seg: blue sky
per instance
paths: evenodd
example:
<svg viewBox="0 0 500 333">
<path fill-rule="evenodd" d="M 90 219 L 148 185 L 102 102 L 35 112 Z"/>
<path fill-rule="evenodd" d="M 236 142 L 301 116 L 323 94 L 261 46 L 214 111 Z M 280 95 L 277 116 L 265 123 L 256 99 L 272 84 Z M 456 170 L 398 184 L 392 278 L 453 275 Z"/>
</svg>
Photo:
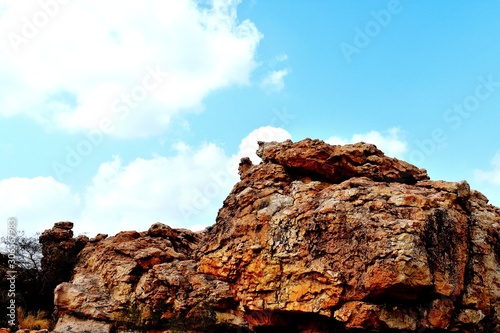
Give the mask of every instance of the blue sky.
<svg viewBox="0 0 500 333">
<path fill-rule="evenodd" d="M 388 0 L 331 1 L 223 0 L 205 1 L 181 0 L 140 2 L 136 1 L 52 0 L 26 1 L 0 0 L 0 218 L 18 217 L 20 229 L 30 233 L 48 228 L 57 220 L 75 221 L 75 233 L 113 233 L 128 229 L 144 230 L 157 220 L 175 227 L 198 229 L 214 223 L 217 211 L 238 177 L 234 170 L 240 157 L 251 155 L 257 164 L 256 141 L 317 138 L 336 144 L 360 141 L 373 142 L 388 155 L 397 157 L 427 169 L 432 179 L 452 181 L 467 180 L 471 186 L 487 195 L 492 204 L 500 205 L 500 135 L 498 129 L 500 106 L 500 3 L 493 0 L 480 2 Z"/>
</svg>

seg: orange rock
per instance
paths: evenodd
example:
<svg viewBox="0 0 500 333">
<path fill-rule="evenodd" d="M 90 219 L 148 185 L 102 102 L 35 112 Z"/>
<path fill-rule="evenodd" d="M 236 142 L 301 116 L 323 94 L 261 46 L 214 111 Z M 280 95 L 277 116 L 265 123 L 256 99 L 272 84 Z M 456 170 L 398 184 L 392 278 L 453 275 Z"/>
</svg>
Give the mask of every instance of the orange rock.
<svg viewBox="0 0 500 333">
<path fill-rule="evenodd" d="M 431 325 L 436 328 L 445 329 L 450 325 L 451 319 L 454 311 L 454 307 L 453 303 L 450 299 L 446 298 L 440 298 L 432 301 L 430 310 L 428 316 L 428 320 Z"/>
<path fill-rule="evenodd" d="M 243 159 L 239 168 L 241 180 L 235 185 L 219 211 L 215 224 L 200 234 L 155 223 L 146 233 L 131 231 L 89 242 L 81 252 L 71 281 L 60 284 L 55 291 L 56 308 L 63 321 L 55 327 L 62 330 L 85 318 L 92 324 L 112 330 L 112 323 L 158 326 L 159 331 L 178 324 L 187 332 L 253 331 L 300 332 L 306 333 L 388 331 L 392 332 L 445 330 L 467 332 L 500 332 L 500 209 L 489 205 L 483 195 L 470 189 L 468 184 L 429 180 L 426 171 L 399 160 L 387 157 L 373 145 L 361 143 L 343 146 L 332 146 L 318 140 L 307 139 L 299 142 L 261 143 L 258 152 L 264 162 L 254 166 L 249 159 Z"/>
</svg>

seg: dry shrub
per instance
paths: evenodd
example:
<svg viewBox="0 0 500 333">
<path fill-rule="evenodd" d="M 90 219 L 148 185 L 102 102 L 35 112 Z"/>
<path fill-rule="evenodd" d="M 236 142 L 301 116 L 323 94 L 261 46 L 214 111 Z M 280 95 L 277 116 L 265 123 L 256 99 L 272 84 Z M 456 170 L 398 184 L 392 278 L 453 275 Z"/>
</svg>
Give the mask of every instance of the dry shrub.
<svg viewBox="0 0 500 333">
<path fill-rule="evenodd" d="M 50 326 L 50 320 L 45 318 L 47 316 L 47 312 L 39 310 L 36 313 L 36 315 L 31 313 L 26 314 L 24 310 L 20 306 L 17 309 L 17 317 L 18 323 L 21 329 L 48 329 Z"/>
</svg>

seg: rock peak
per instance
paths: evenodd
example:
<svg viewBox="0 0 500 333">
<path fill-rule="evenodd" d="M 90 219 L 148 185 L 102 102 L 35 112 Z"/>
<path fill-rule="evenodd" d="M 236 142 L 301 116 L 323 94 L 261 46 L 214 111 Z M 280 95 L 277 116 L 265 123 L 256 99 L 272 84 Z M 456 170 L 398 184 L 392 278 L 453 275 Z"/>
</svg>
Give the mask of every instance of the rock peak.
<svg viewBox="0 0 500 333">
<path fill-rule="evenodd" d="M 403 161 L 385 156 L 375 145 L 362 142 L 345 145 L 330 145 L 321 140 L 305 139 L 295 143 L 290 140 L 282 142 L 259 142 L 257 153 L 264 163 L 273 163 L 281 165 L 290 171 L 309 176 L 314 179 L 335 183 L 339 183 L 354 177 L 366 177 L 372 180 L 382 182 L 397 182 L 409 184 L 414 184 L 418 181 L 430 179 L 425 169 L 420 169 L 415 166 Z"/>
</svg>

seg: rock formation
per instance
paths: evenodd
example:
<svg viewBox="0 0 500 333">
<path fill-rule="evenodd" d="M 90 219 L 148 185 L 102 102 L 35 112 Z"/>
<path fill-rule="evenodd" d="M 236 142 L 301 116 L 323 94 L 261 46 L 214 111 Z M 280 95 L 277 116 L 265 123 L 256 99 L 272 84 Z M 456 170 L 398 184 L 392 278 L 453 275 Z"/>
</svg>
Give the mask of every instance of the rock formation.
<svg viewBox="0 0 500 333">
<path fill-rule="evenodd" d="M 41 262 L 41 271 L 44 284 L 42 290 L 38 293 L 43 293 L 45 304 L 53 304 L 53 291 L 59 283 L 70 281 L 74 267 L 77 261 L 78 254 L 85 246 L 89 240 L 87 236 L 81 235 L 74 239 L 72 228 L 74 226 L 72 222 L 65 221 L 55 223 L 53 228 L 44 231 L 39 237 L 39 243 L 42 244 L 42 252 L 43 256 Z"/>
<path fill-rule="evenodd" d="M 73 230 L 74 223 L 65 221 L 67 222 L 57 222 L 52 229 L 45 230 L 39 237 L 39 241 L 42 246 L 42 256 L 41 266 L 43 274 L 47 276 L 51 276 L 52 289 L 61 282 L 69 281 L 79 253 L 85 246 L 89 240 L 87 236 L 81 235 L 73 239 Z"/>
<path fill-rule="evenodd" d="M 247 158 L 240 162 L 240 180 L 233 188 L 219 212 L 215 225 L 199 233 L 169 227 L 160 223 L 155 224 L 146 232 L 129 231 L 87 242 L 80 254 L 71 281 L 62 283 L 55 289 L 55 302 L 59 321 L 54 332 L 130 332 L 134 330 L 193 332 L 302 332 L 315 333 L 338 332 L 500 332 L 500 209 L 490 205 L 483 195 L 469 188 L 469 184 L 429 180 L 426 171 L 399 160 L 387 157 L 373 145 L 361 143 L 342 146 L 332 146 L 318 140 L 307 139 L 299 142 L 261 143 L 258 152 L 263 162 L 254 166 Z"/>
</svg>

